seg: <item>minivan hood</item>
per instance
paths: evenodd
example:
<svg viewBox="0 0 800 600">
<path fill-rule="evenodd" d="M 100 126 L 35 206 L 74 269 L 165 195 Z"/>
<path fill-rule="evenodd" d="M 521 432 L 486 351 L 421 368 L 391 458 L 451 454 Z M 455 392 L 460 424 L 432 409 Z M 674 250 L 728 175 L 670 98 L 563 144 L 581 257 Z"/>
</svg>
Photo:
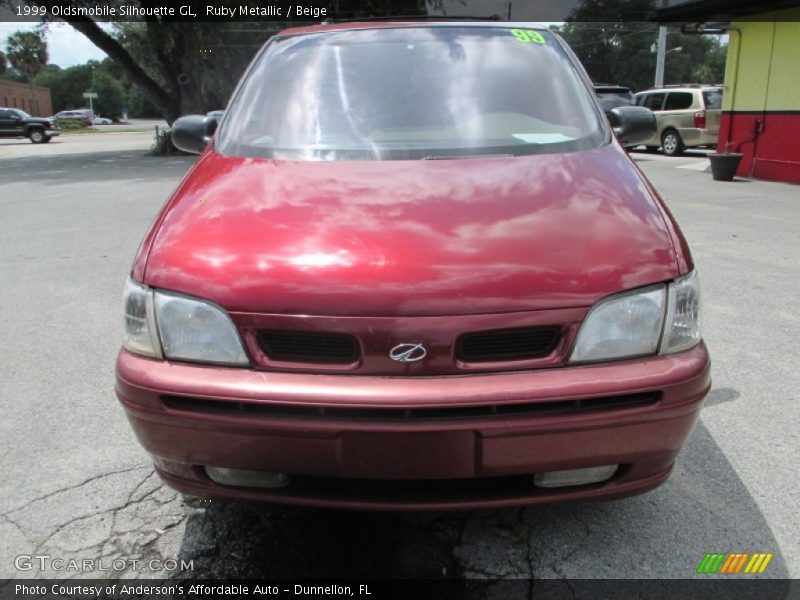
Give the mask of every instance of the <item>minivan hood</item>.
<svg viewBox="0 0 800 600">
<path fill-rule="evenodd" d="M 594 150 L 565 154 L 449 160 L 330 162 L 283 161 L 223 156 L 210 149 L 200 158 L 165 209 L 153 235 L 144 274 L 147 284 L 209 299 L 231 311 L 320 315 L 426 315 L 471 314 L 586 306 L 611 293 L 673 278 L 678 274 L 675 250 L 663 214 L 624 150 L 613 144 Z"/>
</svg>

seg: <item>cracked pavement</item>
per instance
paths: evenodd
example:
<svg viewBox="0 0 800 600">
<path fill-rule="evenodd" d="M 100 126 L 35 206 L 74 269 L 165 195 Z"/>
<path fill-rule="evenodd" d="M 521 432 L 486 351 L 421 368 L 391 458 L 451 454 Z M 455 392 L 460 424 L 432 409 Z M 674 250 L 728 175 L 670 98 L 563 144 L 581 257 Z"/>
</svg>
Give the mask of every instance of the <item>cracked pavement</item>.
<svg viewBox="0 0 800 600">
<path fill-rule="evenodd" d="M 17 571 L 14 557 L 33 554 L 69 559 L 192 561 L 193 570 L 143 570 L 131 566 L 103 573 L 57 572 L 62 577 L 468 578 L 478 580 L 529 578 L 573 579 L 590 577 L 689 578 L 706 551 L 759 551 L 776 553 L 767 574 L 774 577 L 800 576 L 800 529 L 796 517 L 800 486 L 796 477 L 800 379 L 792 358 L 798 354 L 796 311 L 789 308 L 800 290 L 797 187 L 760 182 L 713 183 L 708 174 L 674 167 L 702 160 L 700 153 L 677 160 L 635 153 L 635 159 L 665 197 L 689 239 L 703 280 L 707 339 L 714 364 L 714 386 L 699 423 L 667 484 L 648 494 L 612 503 L 581 503 L 474 512 L 398 513 L 354 512 L 231 503 L 189 503 L 161 483 L 135 439 L 113 393 L 113 365 L 120 338 L 120 293 L 134 253 L 155 213 L 192 162 L 192 157 L 148 158 L 141 153 L 150 143 L 149 133 L 53 139 L 44 156 L 30 143 L 0 142 L 0 275 L 3 310 L 0 314 L 0 446 L 4 475 L 0 489 L 0 578 L 47 577 L 54 570 Z M 507 589 L 495 583 L 497 597 L 530 597 L 531 586 Z M 745 317 L 759 315 L 758 325 Z"/>
</svg>

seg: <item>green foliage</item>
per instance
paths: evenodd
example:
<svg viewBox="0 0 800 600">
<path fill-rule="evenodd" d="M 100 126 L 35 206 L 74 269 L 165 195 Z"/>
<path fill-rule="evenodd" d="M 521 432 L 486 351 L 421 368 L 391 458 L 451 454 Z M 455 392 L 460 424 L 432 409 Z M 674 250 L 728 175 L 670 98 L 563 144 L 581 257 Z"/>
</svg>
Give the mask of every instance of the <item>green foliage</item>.
<svg viewBox="0 0 800 600">
<path fill-rule="evenodd" d="M 650 21 L 630 21 L 631 15 L 644 16 L 654 13 L 655 5 L 654 0 L 587 0 L 570 16 L 573 20 L 556 29 L 571 46 L 594 81 L 628 86 L 636 91 L 652 87 L 654 83 L 658 26 Z M 668 33 L 665 66 L 665 83 L 718 83 L 723 81 L 726 49 L 715 36 L 686 35 L 679 33 L 678 28 L 671 28 Z"/>
<path fill-rule="evenodd" d="M 28 82 L 32 81 L 36 75 L 45 68 L 48 58 L 47 48 L 42 31 L 17 31 L 8 37 L 6 51 L 7 58 L 13 68 L 24 76 Z"/>
<path fill-rule="evenodd" d="M 88 65 L 80 65 L 62 69 L 54 65 L 48 65 L 34 80 L 35 84 L 50 88 L 54 112 L 85 107 L 87 101 L 81 96 L 85 92 L 90 91 L 92 76 L 92 68 Z"/>
<path fill-rule="evenodd" d="M 95 71 L 91 91 L 97 93 L 98 97 L 93 100 L 93 105 L 95 114 L 110 118 L 117 118 L 120 116 L 125 103 L 125 91 L 123 85 L 117 80 L 107 73 L 102 71 Z"/>
<path fill-rule="evenodd" d="M 5 55 L 1 50 L 0 52 L 0 77 L 2 77 L 5 73 L 7 69 L 8 65 L 7 63 L 7 59 Z"/>
<path fill-rule="evenodd" d="M 158 108 L 145 96 L 140 87 L 132 84 L 126 80 L 127 86 L 127 105 L 129 117 L 160 117 L 162 116 Z"/>
<path fill-rule="evenodd" d="M 89 129 L 82 120 L 63 120 L 59 119 L 59 126 L 63 131 L 68 132 L 84 131 L 88 131 Z"/>
<path fill-rule="evenodd" d="M 204 113 L 211 110 L 224 108 L 236 84 L 252 58 L 265 41 L 279 28 L 273 23 L 233 22 L 221 27 L 216 23 L 168 23 L 148 24 L 141 22 L 114 23 L 114 36 L 139 65 L 163 88 L 176 98 L 181 98 L 181 114 L 192 112 Z M 133 92 L 129 84 L 129 108 L 132 115 L 151 113 L 154 106 L 140 93 Z M 181 84 L 178 80 L 178 74 L 189 76 Z"/>
<path fill-rule="evenodd" d="M 182 154 L 182 152 L 173 145 L 171 139 L 171 130 L 167 128 L 159 130 L 157 135 L 154 136 L 154 141 L 149 150 L 148 154 L 152 156 L 158 156 L 176 154 Z"/>
</svg>

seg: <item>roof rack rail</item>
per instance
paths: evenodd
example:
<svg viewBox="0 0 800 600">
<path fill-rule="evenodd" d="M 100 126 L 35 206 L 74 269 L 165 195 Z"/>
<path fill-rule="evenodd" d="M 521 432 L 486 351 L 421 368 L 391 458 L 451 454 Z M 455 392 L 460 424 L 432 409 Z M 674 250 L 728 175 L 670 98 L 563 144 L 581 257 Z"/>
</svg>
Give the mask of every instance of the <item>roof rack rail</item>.
<svg viewBox="0 0 800 600">
<path fill-rule="evenodd" d="M 325 19 L 320 24 L 330 24 L 350 22 L 389 21 L 439 20 L 452 21 L 464 20 L 477 21 L 499 21 L 503 20 L 500 15 L 494 14 L 490 16 L 458 15 L 460 16 L 432 15 L 398 15 L 392 16 L 388 15 L 382 16 L 372 16 Z"/>
</svg>

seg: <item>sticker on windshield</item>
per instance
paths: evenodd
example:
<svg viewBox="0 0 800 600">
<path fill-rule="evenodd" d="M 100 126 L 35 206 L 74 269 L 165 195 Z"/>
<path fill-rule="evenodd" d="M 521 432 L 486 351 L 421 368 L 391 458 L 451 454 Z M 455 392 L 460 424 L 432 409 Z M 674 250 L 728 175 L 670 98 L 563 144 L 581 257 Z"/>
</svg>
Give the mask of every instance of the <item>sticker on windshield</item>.
<svg viewBox="0 0 800 600">
<path fill-rule="evenodd" d="M 560 143 L 572 141 L 576 138 L 567 136 L 561 133 L 521 133 L 517 134 L 512 134 L 512 136 L 526 143 L 545 144 Z"/>
<path fill-rule="evenodd" d="M 511 29 L 510 32 L 519 43 L 528 43 L 545 44 L 547 43 L 543 35 L 539 31 L 519 29 Z"/>
</svg>

